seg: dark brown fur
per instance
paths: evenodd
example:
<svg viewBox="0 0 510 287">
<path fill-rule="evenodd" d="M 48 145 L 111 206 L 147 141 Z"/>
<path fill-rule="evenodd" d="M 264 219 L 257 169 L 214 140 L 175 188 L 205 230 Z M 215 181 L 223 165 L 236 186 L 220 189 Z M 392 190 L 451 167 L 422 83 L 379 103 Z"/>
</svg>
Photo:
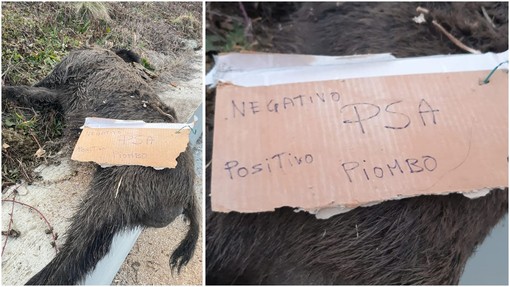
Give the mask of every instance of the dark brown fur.
<svg viewBox="0 0 510 287">
<path fill-rule="evenodd" d="M 270 213 L 246 214 L 232 213 L 226 214 L 212 212 L 207 201 L 206 260 L 207 284 L 457 284 L 467 260 L 493 227 L 508 211 L 508 188 L 494 191 L 482 198 L 470 199 L 458 194 L 443 196 L 420 196 L 353 210 L 326 220 L 317 220 L 313 215 L 295 212 L 290 208 L 282 208 Z M 508 3 L 332 3 L 304 3 L 292 15 L 280 15 L 280 19 L 295 19 L 281 24 L 274 23 L 273 35 L 257 35 L 272 39 L 269 51 L 333 55 L 343 55 L 390 52 L 399 57 L 457 53 L 464 53 L 429 23 L 433 17 L 467 45 L 485 52 L 500 52 L 508 49 Z M 211 159 L 213 129 L 214 97 L 208 97 L 208 110 L 207 161 Z M 427 24 L 419 25 L 410 20 L 419 14 L 414 11 L 418 5 L 431 10 Z M 481 14 L 482 4 L 494 19 L 497 29 L 491 28 Z M 250 12 L 251 4 L 245 4 Z"/>
<path fill-rule="evenodd" d="M 67 285 L 79 283 L 85 276 L 109 250 L 114 234 L 138 226 L 163 227 L 167 225 L 182 213 L 190 220 L 191 226 L 185 238 L 173 253 L 170 260 L 170 265 L 178 270 L 189 261 L 194 251 L 199 231 L 199 213 L 193 187 L 194 181 L 194 160 L 189 148 L 177 158 L 178 164 L 174 169 L 156 170 L 152 168 L 137 166 L 124 166 L 105 168 L 98 167 L 94 175 L 88 191 L 72 220 L 65 242 L 56 256 L 47 266 L 28 281 L 28 285 Z M 149 86 L 133 71 L 132 67 L 111 51 L 98 49 L 85 49 L 71 52 L 61 63 L 57 65 L 51 74 L 33 87 L 27 86 L 7 86 L 2 88 L 3 97 L 31 106 L 53 105 L 63 111 L 66 125 L 64 136 L 71 141 L 73 147 L 86 117 L 103 117 L 127 120 L 143 120 L 147 122 L 173 122 L 169 117 L 157 111 L 161 109 L 175 119 L 175 112 L 163 104 Z M 116 196 L 117 188 L 122 177 L 122 182 Z"/>
</svg>

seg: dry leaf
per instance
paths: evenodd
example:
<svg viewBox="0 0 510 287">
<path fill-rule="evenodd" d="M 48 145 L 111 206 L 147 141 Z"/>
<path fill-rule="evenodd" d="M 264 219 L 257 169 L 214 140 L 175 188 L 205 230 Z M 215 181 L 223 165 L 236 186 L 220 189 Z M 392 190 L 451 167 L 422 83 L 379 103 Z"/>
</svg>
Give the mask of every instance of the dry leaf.
<svg viewBox="0 0 510 287">
<path fill-rule="evenodd" d="M 44 156 L 46 152 L 44 149 L 40 148 L 39 148 L 34 155 L 35 157 L 40 158 Z"/>
<path fill-rule="evenodd" d="M 2 145 L 3 149 L 6 149 L 10 147 L 11 146 L 6 143 L 5 143 Z"/>
</svg>

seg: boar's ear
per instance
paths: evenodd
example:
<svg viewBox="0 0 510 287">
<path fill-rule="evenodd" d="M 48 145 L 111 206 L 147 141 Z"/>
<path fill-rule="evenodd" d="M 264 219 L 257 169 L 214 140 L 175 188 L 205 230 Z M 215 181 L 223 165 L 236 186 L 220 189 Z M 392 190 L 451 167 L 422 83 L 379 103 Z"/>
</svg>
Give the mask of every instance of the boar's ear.
<svg viewBox="0 0 510 287">
<path fill-rule="evenodd" d="M 133 51 L 125 49 L 119 49 L 115 50 L 115 52 L 118 56 L 122 58 L 125 62 L 129 63 L 136 62 L 136 63 L 140 63 L 140 56 L 133 52 Z"/>
</svg>

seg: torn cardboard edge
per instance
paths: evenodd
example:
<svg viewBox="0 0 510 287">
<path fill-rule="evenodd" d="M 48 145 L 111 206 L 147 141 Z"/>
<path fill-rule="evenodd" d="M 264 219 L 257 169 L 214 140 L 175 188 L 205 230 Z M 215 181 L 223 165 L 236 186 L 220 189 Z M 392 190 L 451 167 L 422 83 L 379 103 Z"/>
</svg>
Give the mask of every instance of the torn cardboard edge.
<svg viewBox="0 0 510 287">
<path fill-rule="evenodd" d="M 293 212 L 307 212 L 314 215 L 318 219 L 328 219 L 333 216 L 339 214 L 348 212 L 358 207 L 367 207 L 371 206 L 376 205 L 383 202 L 393 200 L 398 200 L 412 197 L 414 196 L 406 196 L 387 200 L 383 201 L 378 201 L 369 203 L 354 207 L 350 207 L 341 205 L 334 205 L 329 207 L 325 207 L 313 209 L 309 209 L 295 208 Z M 453 193 L 457 193 L 461 194 L 466 197 L 473 199 L 483 197 L 487 195 L 494 189 L 502 189 L 506 187 L 487 188 L 466 192 L 448 192 L 432 195 L 448 195 Z"/>
<path fill-rule="evenodd" d="M 413 195 L 409 196 L 401 196 L 396 198 L 380 201 L 376 201 L 364 204 L 357 206 L 333 205 L 324 207 L 308 209 L 292 206 L 283 205 L 274 208 L 273 210 L 265 211 L 263 212 L 272 212 L 279 208 L 288 207 L 294 208 L 295 213 L 301 212 L 305 212 L 309 213 L 313 215 L 318 219 L 328 219 L 334 216 L 339 214 L 346 213 L 359 207 L 368 207 L 376 205 L 385 202 L 395 200 L 399 200 L 407 198 L 416 197 Z M 500 187 L 486 188 L 480 189 L 466 192 L 456 191 L 433 194 L 431 195 L 444 196 L 454 193 L 458 193 L 470 199 L 474 199 L 483 197 L 489 194 L 492 190 L 497 189 L 503 189 L 507 186 L 498 186 Z M 252 211 L 255 212 L 260 212 L 258 211 Z"/>
<path fill-rule="evenodd" d="M 465 55 L 435 56 L 401 59 L 378 58 L 375 63 L 354 61 L 348 64 L 325 66 L 324 61 L 320 65 L 308 66 L 291 65 L 292 63 L 284 64 L 283 67 L 269 68 L 268 60 L 259 65 L 262 69 L 249 70 L 247 66 L 224 66 L 226 69 L 215 75 L 221 67 L 211 72 L 209 80 L 215 78 L 220 82 L 226 82 L 230 85 L 245 87 L 258 87 L 294 83 L 357 78 L 365 78 L 396 75 L 408 75 L 470 71 L 491 70 L 508 58 L 508 51 L 498 54 L 490 53 L 479 55 Z M 296 208 L 296 211 L 305 211 L 315 214 L 317 218 L 328 218 L 336 214 L 348 211 L 355 207 L 338 205 L 309 209 Z M 469 198 L 481 197 L 489 193 L 490 189 L 476 189 L 478 190 L 458 192 Z M 247 54 L 240 57 L 248 57 L 253 59 L 262 55 Z M 383 201 L 379 201 L 361 205 L 362 206 L 377 204 Z M 508 69 L 508 64 L 503 64 L 500 69 Z M 455 193 L 455 191 L 450 191 L 441 194 Z M 231 62 L 234 57 L 226 58 Z M 222 61 L 220 55 L 218 63 Z M 387 199 L 389 200 L 400 199 L 400 198 Z M 282 205 L 281 207 L 293 205 Z M 292 54 L 288 59 L 292 58 Z"/>
<path fill-rule="evenodd" d="M 339 57 L 296 55 L 274 54 L 240 54 L 236 53 L 217 56 L 215 67 L 206 75 L 206 84 L 215 86 L 221 82 L 244 87 L 266 86 L 282 84 L 358 78 L 435 73 L 460 72 L 484 70 L 491 70 L 497 65 L 508 59 L 508 51 L 500 53 L 442 55 L 407 58 L 396 58 L 388 54 L 362 55 Z M 508 64 L 504 64 L 499 68 L 508 70 Z M 245 63 L 255 63 L 251 68 Z"/>
<path fill-rule="evenodd" d="M 189 141 L 190 133 L 198 118 L 195 115 L 192 123 L 149 123 L 139 120 L 122 120 L 102 118 L 86 118 L 79 138 L 75 146 L 71 159 L 86 162 L 92 161 L 104 168 L 113 166 L 132 165 L 151 167 L 158 170 L 166 168 L 174 168 L 177 164 L 177 158 L 186 148 Z"/>
</svg>

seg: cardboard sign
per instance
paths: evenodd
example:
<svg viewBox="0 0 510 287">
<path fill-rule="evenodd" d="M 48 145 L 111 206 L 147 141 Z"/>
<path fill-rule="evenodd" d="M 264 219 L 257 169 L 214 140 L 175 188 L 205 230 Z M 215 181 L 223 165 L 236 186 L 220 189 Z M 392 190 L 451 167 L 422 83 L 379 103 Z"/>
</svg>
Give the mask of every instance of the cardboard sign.
<svg viewBox="0 0 510 287">
<path fill-rule="evenodd" d="M 92 161 L 104 166 L 121 165 L 133 165 L 148 166 L 156 168 L 174 168 L 177 164 L 176 158 L 186 149 L 189 139 L 189 134 L 190 130 L 189 125 L 177 124 L 148 124 L 141 121 L 123 121 L 107 119 L 93 119 L 87 118 L 85 125 L 71 157 L 74 160 L 87 162 Z"/>
<path fill-rule="evenodd" d="M 487 85 L 478 84 L 490 71 L 483 71 L 403 75 L 286 84 L 257 87 L 243 87 L 230 84 L 220 84 L 217 89 L 211 191 L 213 211 L 226 212 L 232 211 L 249 212 L 270 211 L 283 206 L 311 209 L 338 206 L 349 208 L 392 199 L 428 194 L 443 194 L 451 192 L 466 192 L 487 188 L 508 186 L 508 76 L 506 71 L 496 71 Z"/>
</svg>

